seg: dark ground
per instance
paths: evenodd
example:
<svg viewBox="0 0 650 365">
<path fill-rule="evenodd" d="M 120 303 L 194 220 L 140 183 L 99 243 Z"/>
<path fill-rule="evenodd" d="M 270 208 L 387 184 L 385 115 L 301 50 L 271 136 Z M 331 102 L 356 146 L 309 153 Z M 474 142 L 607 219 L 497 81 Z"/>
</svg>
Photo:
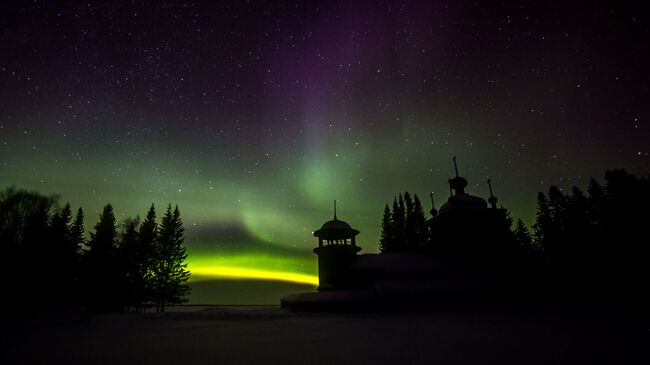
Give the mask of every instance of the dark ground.
<svg viewBox="0 0 650 365">
<path fill-rule="evenodd" d="M 523 310 L 445 310 L 410 313 L 288 313 L 276 307 L 187 307 L 164 313 L 134 314 L 3 314 L 1 364 L 61 363 L 72 364 L 154 364 L 237 363 L 330 364 L 341 363 L 402 364 L 407 363 L 480 364 L 650 364 L 650 334 L 647 320 L 630 313 Z"/>
</svg>

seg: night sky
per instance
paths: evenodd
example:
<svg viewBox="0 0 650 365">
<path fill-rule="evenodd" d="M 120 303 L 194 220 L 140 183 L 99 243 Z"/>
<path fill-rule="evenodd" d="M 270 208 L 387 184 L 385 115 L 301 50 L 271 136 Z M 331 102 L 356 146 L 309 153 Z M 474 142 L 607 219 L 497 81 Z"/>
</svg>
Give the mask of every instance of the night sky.
<svg viewBox="0 0 650 365">
<path fill-rule="evenodd" d="M 111 202 L 119 219 L 144 214 L 152 202 L 161 216 L 167 203 L 180 205 L 194 280 L 222 275 L 314 283 L 316 271 L 313 231 L 332 216 L 332 201 L 338 200 L 338 216 L 362 232 L 357 239 L 364 252 L 376 252 L 383 206 L 401 191 L 417 192 L 428 212 L 432 191 L 438 208 L 449 196 L 448 178 L 453 176 L 452 156 L 457 155 L 460 173 L 469 180 L 468 193 L 488 197 L 487 178 L 491 178 L 499 203 L 528 224 L 534 223 L 536 194 L 554 184 L 566 188 L 575 184 L 586 188 L 589 176 L 601 178 L 605 169 L 624 168 L 635 175 L 650 175 L 649 18 L 635 2 L 551 2 L 349 1 L 187 2 L 37 1 L 1 2 L 0 7 L 0 187 L 14 186 L 46 193 L 60 193 L 61 201 L 86 210 L 87 230 L 91 230 L 103 205 Z"/>
</svg>

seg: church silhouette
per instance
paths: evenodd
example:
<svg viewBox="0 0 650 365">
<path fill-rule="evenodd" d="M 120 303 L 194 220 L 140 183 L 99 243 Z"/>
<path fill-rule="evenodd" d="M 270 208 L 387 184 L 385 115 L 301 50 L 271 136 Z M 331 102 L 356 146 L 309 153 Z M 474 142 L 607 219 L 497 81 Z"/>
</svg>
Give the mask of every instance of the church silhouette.
<svg viewBox="0 0 650 365">
<path fill-rule="evenodd" d="M 290 295 L 281 299 L 282 307 L 292 310 L 362 310 L 380 307 L 392 307 L 448 303 L 497 296 L 502 290 L 499 278 L 511 269 L 508 257 L 508 244 L 504 228 L 510 230 L 506 223 L 507 209 L 497 207 L 497 198 L 493 195 L 491 181 L 487 180 L 490 193 L 488 200 L 466 193 L 467 180 L 458 174 L 458 167 L 454 156 L 455 177 L 449 179 L 450 197 L 437 211 L 433 205 L 428 223 L 431 239 L 420 253 L 372 253 L 358 254 L 362 250 L 356 243 L 356 236 L 360 233 L 346 222 L 337 218 L 336 203 L 334 201 L 334 217 L 313 233 L 318 239 L 318 245 L 313 251 L 318 257 L 319 285 L 316 292 L 309 292 Z"/>
</svg>

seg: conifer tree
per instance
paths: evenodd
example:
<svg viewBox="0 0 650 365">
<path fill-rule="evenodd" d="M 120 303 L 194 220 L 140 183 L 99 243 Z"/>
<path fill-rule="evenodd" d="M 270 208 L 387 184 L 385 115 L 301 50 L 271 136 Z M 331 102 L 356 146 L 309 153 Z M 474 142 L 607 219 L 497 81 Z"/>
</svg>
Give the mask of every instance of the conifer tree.
<svg viewBox="0 0 650 365">
<path fill-rule="evenodd" d="M 72 277 L 73 275 L 72 290 L 70 296 L 70 301 L 74 306 L 78 308 L 80 304 L 80 299 L 81 265 L 83 250 L 83 246 L 85 241 L 84 236 L 84 216 L 83 209 L 79 207 L 75 216 L 75 218 L 70 227 L 70 237 L 69 235 L 70 250 L 74 252 L 74 256 L 75 260 L 72 267 Z"/>
<path fill-rule="evenodd" d="M 59 262 L 60 265 L 70 266 L 70 259 L 74 260 L 75 251 L 71 249 L 72 245 L 70 238 L 71 238 L 71 209 L 70 204 L 66 204 L 63 209 L 53 215 L 51 220 L 50 239 L 52 243 L 48 249 L 50 255 L 57 255 L 56 259 L 50 260 L 51 261 Z M 65 262 L 60 261 L 65 259 Z"/>
<path fill-rule="evenodd" d="M 52 234 L 59 235 L 66 238 L 69 234 L 71 219 L 71 208 L 68 202 L 59 212 L 53 215 L 51 222 Z"/>
<path fill-rule="evenodd" d="M 413 201 L 410 195 L 407 190 L 404 194 L 404 203 L 405 211 L 404 215 L 405 219 L 405 232 L 404 236 L 405 238 L 404 247 L 405 251 L 410 252 L 414 251 L 416 247 L 417 235 L 416 220 L 414 214 L 414 208 Z"/>
<path fill-rule="evenodd" d="M 552 239 L 550 231 L 553 224 L 553 219 L 551 215 L 551 211 L 549 206 L 549 202 L 545 194 L 541 192 L 538 193 L 537 205 L 536 222 L 533 228 L 535 241 L 538 247 L 545 251 L 547 250 L 547 243 Z"/>
<path fill-rule="evenodd" d="M 413 211 L 412 220 L 414 221 L 413 225 L 415 228 L 415 247 L 419 249 L 423 248 L 426 244 L 428 240 L 428 229 L 426 220 L 423 208 L 421 202 L 416 193 L 414 196 Z"/>
<path fill-rule="evenodd" d="M 120 300 L 120 266 L 117 248 L 118 240 L 115 218 L 111 204 L 107 204 L 100 215 L 99 221 L 95 226 L 95 232 L 91 232 L 91 237 L 88 243 L 88 249 L 84 257 L 83 274 L 84 287 L 87 295 L 86 301 L 90 310 L 111 311 L 119 310 L 121 305 Z"/>
<path fill-rule="evenodd" d="M 564 219 L 564 211 L 567 206 L 566 201 L 567 199 L 560 189 L 557 186 L 553 185 L 549 188 L 548 199 L 548 205 L 550 209 L 552 219 L 556 221 Z"/>
<path fill-rule="evenodd" d="M 117 246 L 117 235 L 116 220 L 114 214 L 113 209 L 111 204 L 107 204 L 103 209 L 102 213 L 100 214 L 98 223 L 94 227 L 95 231 L 90 234 L 91 238 L 88 244 L 88 254 L 92 256 L 95 255 L 102 255 L 106 252 L 114 253 Z"/>
<path fill-rule="evenodd" d="M 408 216 L 413 213 L 413 201 L 409 192 L 407 191 L 406 191 L 403 196 L 404 206 L 405 215 Z"/>
<path fill-rule="evenodd" d="M 72 241 L 71 230 L 71 221 L 72 217 L 70 204 L 68 203 L 58 212 L 54 214 L 51 220 L 50 238 L 46 253 L 47 258 L 44 262 L 42 267 L 47 274 L 42 279 L 45 285 L 43 289 L 43 297 L 52 300 L 52 303 L 47 303 L 49 307 L 66 308 L 72 307 L 74 302 L 72 297 L 75 293 L 75 286 L 76 266 L 78 262 L 78 251 Z"/>
<path fill-rule="evenodd" d="M 70 230 L 70 241 L 73 246 L 78 254 L 81 254 L 82 246 L 84 242 L 84 213 L 82 208 L 80 207 L 77 211 L 74 222 L 72 224 Z"/>
<path fill-rule="evenodd" d="M 380 252 L 390 252 L 394 249 L 393 234 L 393 224 L 390 210 L 388 204 L 386 204 L 385 207 L 382 219 L 381 231 L 380 246 Z"/>
<path fill-rule="evenodd" d="M 185 301 L 185 295 L 189 294 L 190 290 L 188 283 L 190 273 L 187 269 L 187 264 L 185 261 L 187 257 L 186 249 L 183 245 L 184 237 L 184 230 L 180 216 L 180 212 L 177 205 L 172 213 L 171 204 L 170 203 L 161 222 L 159 234 L 156 243 L 155 279 L 155 297 L 157 306 L 157 310 L 163 312 L 167 304 L 179 304 Z"/>
<path fill-rule="evenodd" d="M 70 204 L 68 202 L 64 207 L 59 214 L 55 215 L 55 219 L 53 219 L 53 233 L 61 246 L 60 249 L 64 262 L 61 262 L 61 264 L 71 267 L 75 266 L 78 261 L 79 249 L 76 239 L 77 239 L 73 234 L 73 228 L 77 229 L 72 221 L 72 216 Z"/>
<path fill-rule="evenodd" d="M 138 239 L 138 233 L 139 217 L 126 219 L 123 224 L 123 230 L 121 234 L 121 240 L 119 248 L 121 266 L 120 270 L 122 277 L 123 286 L 121 291 L 123 304 L 127 307 L 139 308 L 139 298 L 141 291 L 139 287 L 140 282 L 139 275 L 137 253 L 139 244 Z"/>
<path fill-rule="evenodd" d="M 394 199 L 392 213 L 392 232 L 393 236 L 392 239 L 394 251 L 399 252 L 403 252 L 405 248 L 405 229 L 404 206 L 403 199 L 400 193 L 399 198 L 399 203 L 397 198 Z"/>
<path fill-rule="evenodd" d="M 594 227 L 603 220 L 603 210 L 605 203 L 605 191 L 597 181 L 593 178 L 591 178 L 589 183 L 588 192 L 588 216 L 590 224 Z"/>
<path fill-rule="evenodd" d="M 385 207 L 382 222 L 382 230 L 380 242 L 380 248 L 381 252 L 416 252 L 421 249 L 426 245 L 428 238 L 428 229 L 426 220 L 422 206 L 420 201 L 416 194 L 412 197 L 409 192 L 405 192 L 404 195 L 400 194 L 393 199 L 392 212 L 387 204 Z"/>
<path fill-rule="evenodd" d="M 518 243 L 523 247 L 527 249 L 532 248 L 532 237 L 528 229 L 521 219 L 518 219 L 513 233 Z"/>
<path fill-rule="evenodd" d="M 140 281 L 139 286 L 141 295 L 139 299 L 139 307 L 136 308 L 137 311 L 141 311 L 147 303 L 154 300 L 153 296 L 154 284 L 154 265 L 156 257 L 156 242 L 158 235 L 158 225 L 156 222 L 156 214 L 154 205 L 152 203 L 146 217 L 140 226 L 138 234 L 138 239 L 139 243 L 136 260 L 139 264 L 139 268 L 138 277 Z"/>
</svg>

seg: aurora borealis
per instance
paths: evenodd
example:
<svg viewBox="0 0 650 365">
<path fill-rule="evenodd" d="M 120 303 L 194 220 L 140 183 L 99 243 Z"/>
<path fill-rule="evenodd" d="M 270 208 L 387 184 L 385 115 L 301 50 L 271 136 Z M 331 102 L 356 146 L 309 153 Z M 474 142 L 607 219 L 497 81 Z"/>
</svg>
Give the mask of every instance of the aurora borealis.
<svg viewBox="0 0 650 365">
<path fill-rule="evenodd" d="M 449 195 L 447 179 L 453 175 L 452 156 L 456 155 L 471 194 L 488 196 L 486 178 L 491 178 L 499 203 L 530 225 L 534 222 L 536 193 L 554 183 L 560 187 L 585 186 L 590 176 L 600 178 L 606 169 L 622 168 L 641 176 L 649 175 L 648 14 L 635 4 L 544 2 L 353 1 L 301 2 L 167 2 L 159 3 L 108 1 L 64 2 L 51 1 L 9 2 L 0 3 L 1 36 L 0 75 L 0 185 L 61 194 L 61 201 L 86 210 L 87 230 L 92 228 L 102 207 L 110 201 L 120 219 L 143 214 L 152 202 L 160 214 L 167 203 L 178 204 L 185 224 L 190 267 L 195 276 L 279 280 L 314 284 L 316 269 L 313 231 L 332 216 L 332 200 L 338 200 L 339 216 L 361 232 L 357 240 L 365 252 L 376 252 L 382 207 L 400 192 L 418 193 L 427 211 L 431 191 L 438 207 Z"/>
</svg>

